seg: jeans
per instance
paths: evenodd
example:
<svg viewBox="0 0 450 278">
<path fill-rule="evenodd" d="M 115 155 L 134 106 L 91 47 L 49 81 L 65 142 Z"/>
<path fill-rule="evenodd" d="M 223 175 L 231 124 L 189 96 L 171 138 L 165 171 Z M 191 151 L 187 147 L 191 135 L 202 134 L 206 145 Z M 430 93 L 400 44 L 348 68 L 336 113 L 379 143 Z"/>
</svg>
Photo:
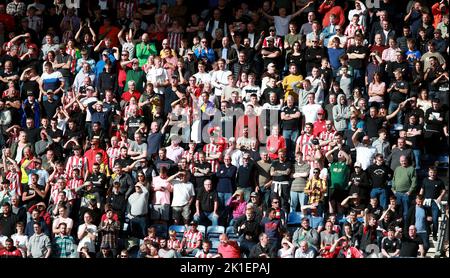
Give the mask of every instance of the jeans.
<svg viewBox="0 0 450 278">
<path fill-rule="evenodd" d="M 406 221 L 407 216 L 410 204 L 410 202 L 409 195 L 408 195 L 405 193 L 396 192 L 395 195 L 397 199 L 397 204 L 401 205 L 402 206 L 403 214 L 403 221 Z"/>
<path fill-rule="evenodd" d="M 147 217 L 145 216 L 137 216 L 131 219 L 130 220 L 129 227 L 130 235 L 139 238 L 144 238 L 147 233 Z"/>
<path fill-rule="evenodd" d="M 199 223 L 199 224 L 203 222 L 207 219 L 209 219 L 212 223 L 213 226 L 217 226 L 218 224 L 218 216 L 213 213 L 215 212 L 200 212 L 200 214 L 198 215 L 194 215 L 194 220 Z"/>
<path fill-rule="evenodd" d="M 431 203 L 432 221 L 432 226 L 433 224 L 432 230 L 432 234 L 433 236 L 437 236 L 438 232 L 439 222 L 439 216 L 440 212 L 439 208 L 434 200 Z M 423 206 L 429 208 L 431 208 L 428 206 Z"/>
<path fill-rule="evenodd" d="M 413 149 L 414 156 L 415 160 L 415 168 L 416 170 L 420 170 L 421 168 L 421 153 L 422 153 L 420 149 Z"/>
<path fill-rule="evenodd" d="M 388 114 L 389 114 L 393 113 L 398 107 L 400 105 L 391 101 L 389 104 L 388 110 Z M 403 115 L 401 111 L 396 115 L 396 122 L 397 124 L 401 124 L 402 123 L 402 119 Z"/>
<path fill-rule="evenodd" d="M 422 239 L 423 243 L 423 247 L 424 247 L 425 252 L 424 256 L 425 255 L 430 247 L 429 236 L 430 235 L 426 232 L 417 232 L 417 236 L 418 236 Z"/>
<path fill-rule="evenodd" d="M 295 151 L 295 140 L 297 139 L 299 132 L 298 130 L 283 130 L 283 132 L 282 134 L 286 142 L 286 154 L 289 159 L 293 160 L 295 157 L 294 153 Z"/>
<path fill-rule="evenodd" d="M 271 194 L 271 189 L 269 188 L 265 188 L 264 186 L 260 186 L 259 189 L 260 199 L 262 203 L 264 208 L 266 208 L 270 207 L 269 205 L 269 201 Z"/>
<path fill-rule="evenodd" d="M 360 69 L 353 69 L 353 74 L 354 76 L 353 81 L 354 79 L 354 83 L 353 87 L 355 88 L 357 87 L 363 89 L 360 87 L 364 87 L 364 70 Z"/>
<path fill-rule="evenodd" d="M 371 198 L 375 198 L 375 197 L 379 198 L 380 205 L 384 208 L 382 209 L 387 209 L 388 205 L 388 200 L 389 192 L 387 188 L 373 188 L 371 191 L 370 196 Z"/>
<path fill-rule="evenodd" d="M 300 192 L 290 191 L 290 212 L 294 212 L 297 211 L 297 208 L 300 203 L 300 210 L 307 202 L 307 197 L 305 193 L 304 192 Z"/>
<path fill-rule="evenodd" d="M 225 205 L 226 207 L 226 202 L 231 198 L 232 194 L 233 193 L 226 193 L 218 192 L 218 197 L 219 211 L 224 211 Z"/>
</svg>

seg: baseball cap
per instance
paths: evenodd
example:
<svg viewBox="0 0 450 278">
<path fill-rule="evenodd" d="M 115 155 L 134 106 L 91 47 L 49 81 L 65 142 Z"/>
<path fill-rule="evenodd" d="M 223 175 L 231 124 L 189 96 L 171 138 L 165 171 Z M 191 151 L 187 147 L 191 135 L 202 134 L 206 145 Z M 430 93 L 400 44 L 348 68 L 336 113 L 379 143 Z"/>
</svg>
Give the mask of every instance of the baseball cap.
<svg viewBox="0 0 450 278">
<path fill-rule="evenodd" d="M 51 93 L 52 94 L 55 92 L 51 89 L 49 89 L 45 92 L 48 94 Z"/>
<path fill-rule="evenodd" d="M 323 109 L 319 109 L 317 113 L 318 114 L 325 114 L 325 110 Z"/>
<path fill-rule="evenodd" d="M 27 91 L 27 96 L 34 96 L 34 93 L 31 91 Z"/>
<path fill-rule="evenodd" d="M 355 167 L 362 168 L 362 164 L 359 162 L 355 162 L 354 167 L 357 168 Z"/>
<path fill-rule="evenodd" d="M 108 50 L 103 50 L 102 55 L 109 55 L 109 54 Z"/>
<path fill-rule="evenodd" d="M 257 197 L 258 195 L 258 193 L 256 192 L 252 192 L 250 195 L 250 197 Z"/>
<path fill-rule="evenodd" d="M 187 54 L 194 54 L 193 50 L 192 49 L 188 49 L 187 52 Z"/>
<path fill-rule="evenodd" d="M 194 220 L 190 222 L 190 225 L 193 225 L 198 226 L 198 225 L 197 221 L 194 221 Z"/>
<path fill-rule="evenodd" d="M 269 27 L 269 31 L 276 31 L 275 27 L 274 26 L 270 26 L 272 27 Z"/>
<path fill-rule="evenodd" d="M 170 77 L 173 79 L 178 79 L 179 78 L 178 75 L 174 74 Z"/>
<path fill-rule="evenodd" d="M 94 90 L 94 87 L 92 86 L 88 86 L 87 85 L 86 90 Z"/>
</svg>

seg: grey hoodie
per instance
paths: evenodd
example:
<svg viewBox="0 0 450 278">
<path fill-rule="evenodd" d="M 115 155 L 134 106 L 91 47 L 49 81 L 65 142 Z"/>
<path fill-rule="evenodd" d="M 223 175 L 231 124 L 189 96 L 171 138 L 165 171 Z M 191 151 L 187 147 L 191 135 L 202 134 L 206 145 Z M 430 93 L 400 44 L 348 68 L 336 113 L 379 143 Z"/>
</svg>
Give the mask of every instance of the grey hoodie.
<svg viewBox="0 0 450 278">
<path fill-rule="evenodd" d="M 333 108 L 333 114 L 334 126 L 337 131 L 342 131 L 346 129 L 347 127 L 348 120 L 350 117 L 350 111 L 349 106 L 347 106 L 345 101 L 345 105 L 341 105 L 341 98 L 346 98 L 344 94 L 339 94 L 337 98 L 337 103 Z"/>
</svg>

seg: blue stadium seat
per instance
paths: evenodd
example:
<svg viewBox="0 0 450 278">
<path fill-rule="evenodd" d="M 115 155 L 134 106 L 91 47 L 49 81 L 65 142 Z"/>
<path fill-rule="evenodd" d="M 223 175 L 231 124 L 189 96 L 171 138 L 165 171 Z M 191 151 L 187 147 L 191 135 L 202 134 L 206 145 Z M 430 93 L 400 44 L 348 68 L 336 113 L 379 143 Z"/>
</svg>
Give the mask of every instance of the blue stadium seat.
<svg viewBox="0 0 450 278">
<path fill-rule="evenodd" d="M 301 219 L 302 217 L 300 212 L 292 212 L 288 214 L 287 225 L 290 226 L 300 225 L 301 223 Z"/>
<path fill-rule="evenodd" d="M 225 233 L 225 228 L 222 226 L 209 226 L 207 229 L 207 237 L 210 239 L 215 238 L 219 238 L 220 235 L 224 233 Z"/>
<path fill-rule="evenodd" d="M 186 232 L 186 227 L 182 225 L 173 225 L 169 227 L 169 231 L 172 230 L 174 230 L 176 232 L 177 236 L 177 238 L 181 240 L 183 237 L 185 230 Z"/>
<path fill-rule="evenodd" d="M 203 238 L 205 238 L 206 234 L 206 227 L 203 225 L 198 225 L 197 228 L 198 231 L 202 232 Z"/>
<path fill-rule="evenodd" d="M 239 237 L 239 236 L 236 232 L 233 226 L 230 226 L 226 228 L 226 233 L 229 238 L 229 239 L 233 240 L 237 240 Z"/>
<path fill-rule="evenodd" d="M 168 234 L 168 230 L 167 225 L 163 224 L 154 224 L 150 226 L 153 227 L 157 228 L 156 229 L 157 236 L 163 238 L 167 238 Z"/>
</svg>

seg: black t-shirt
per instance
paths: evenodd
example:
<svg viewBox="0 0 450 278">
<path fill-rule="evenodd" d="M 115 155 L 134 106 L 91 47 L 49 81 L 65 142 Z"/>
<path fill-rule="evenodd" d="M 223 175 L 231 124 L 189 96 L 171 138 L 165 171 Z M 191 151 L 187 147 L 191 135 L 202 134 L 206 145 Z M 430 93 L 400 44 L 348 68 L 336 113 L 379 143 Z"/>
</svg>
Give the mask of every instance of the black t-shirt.
<svg viewBox="0 0 450 278">
<path fill-rule="evenodd" d="M 40 129 L 38 128 L 27 129 L 29 128 L 25 129 L 25 132 L 27 136 L 28 141 L 33 144 L 40 140 Z"/>
<path fill-rule="evenodd" d="M 254 170 L 255 168 L 253 163 L 250 163 L 246 166 L 242 165 L 238 168 L 237 179 L 237 183 L 239 187 L 245 188 L 250 187 L 251 189 L 254 185 L 254 178 L 253 180 L 254 174 Z"/>
<path fill-rule="evenodd" d="M 298 117 L 297 119 L 283 120 L 282 121 L 282 126 L 283 130 L 297 130 L 299 126 L 300 119 Z M 283 112 L 287 115 L 293 115 L 298 112 L 300 112 L 297 106 L 290 107 L 286 106 L 284 106 L 281 111 L 283 114 Z"/>
<path fill-rule="evenodd" d="M 124 158 L 117 158 L 114 163 L 118 163 L 122 168 L 126 167 L 130 165 L 134 162 L 130 157 L 131 156 L 127 156 Z"/>
<path fill-rule="evenodd" d="M 273 64 L 278 65 L 279 57 L 275 58 L 263 58 L 264 62 L 264 67 L 266 68 L 269 63 L 275 63 Z M 271 52 L 276 52 L 276 51 L 280 52 L 280 49 L 277 47 L 266 47 L 262 49 Z"/>
<path fill-rule="evenodd" d="M 292 165 L 290 161 L 280 162 L 279 160 L 275 160 L 277 161 L 272 162 L 271 168 L 272 168 L 276 171 L 285 171 L 288 169 L 292 169 Z M 273 177 L 273 181 L 280 182 L 284 182 L 289 181 L 289 179 L 290 175 L 281 175 L 279 176 L 275 176 Z"/>
<path fill-rule="evenodd" d="M 128 132 L 128 139 L 133 140 L 134 140 L 134 134 L 139 128 L 140 123 L 143 122 L 143 118 L 139 116 L 135 117 L 134 118 L 133 116 L 128 118 L 126 124 L 128 127 L 127 134 Z"/>
<path fill-rule="evenodd" d="M 422 183 L 422 187 L 424 191 L 424 194 L 423 194 L 426 199 L 437 199 L 441 193 L 445 188 L 445 184 L 444 183 L 441 179 L 431 180 L 429 178 L 425 178 Z"/>
<path fill-rule="evenodd" d="M 96 173 L 90 173 L 92 174 L 89 174 L 86 180 L 87 181 L 91 181 L 96 189 L 101 192 L 105 190 L 106 189 L 105 187 L 107 183 L 107 178 L 105 174 L 103 173 L 94 174 Z M 120 165 L 123 167 L 124 167 L 122 164 Z"/>
<path fill-rule="evenodd" d="M 370 203 L 367 207 L 369 211 L 369 213 L 370 213 L 378 220 L 379 220 L 383 212 L 383 208 L 379 205 L 375 207 L 373 207 Z"/>
<path fill-rule="evenodd" d="M 367 54 L 368 52 L 368 48 L 362 45 L 359 46 L 353 45 L 347 49 L 347 54 L 352 54 L 350 53 L 359 54 Z M 349 59 L 349 65 L 354 69 L 362 69 L 365 63 L 365 60 L 367 59 Z"/>
<path fill-rule="evenodd" d="M 402 81 L 397 81 L 395 82 L 395 86 L 399 89 L 408 89 L 408 93 L 406 94 L 404 94 L 396 90 L 391 91 L 390 98 L 391 101 L 397 104 L 398 104 L 402 102 L 407 98 L 409 91 L 409 86 L 408 82 L 401 80 Z"/>
<path fill-rule="evenodd" d="M 411 136 L 407 136 L 407 140 L 412 142 L 412 149 L 420 149 L 422 144 L 423 132 L 423 126 L 419 124 L 412 125 L 410 124 L 405 124 L 403 128 L 409 132 L 414 131 L 422 131 L 422 133 L 421 135 Z"/>
<path fill-rule="evenodd" d="M 419 245 L 423 244 L 423 243 L 422 239 L 418 236 L 416 236 L 413 240 L 409 235 L 402 237 L 402 242 L 400 254 L 400 257 L 417 257 L 417 254 L 419 249 Z"/>
<path fill-rule="evenodd" d="M 201 213 L 202 212 L 213 212 L 214 210 L 214 202 L 218 200 L 218 196 L 216 191 L 214 190 L 207 192 L 203 186 L 201 187 L 200 187 L 197 193 L 197 200 L 199 200 Z"/>
<path fill-rule="evenodd" d="M 394 237 L 392 240 L 387 237 L 384 237 L 382 241 L 382 249 L 383 249 L 388 253 L 395 253 L 401 247 L 401 243 L 399 239 Z"/>
<path fill-rule="evenodd" d="M 50 102 L 47 100 L 46 100 L 42 102 L 42 104 L 44 108 L 45 114 L 49 119 L 53 118 L 56 113 L 56 109 L 61 106 L 61 104 L 59 100 L 58 101 L 54 100 L 51 102 Z"/>
<path fill-rule="evenodd" d="M 391 179 L 392 175 L 392 171 L 388 166 L 384 165 L 379 165 L 373 164 L 368 167 L 366 171 L 367 171 L 369 179 L 373 188 L 386 188 L 388 180 Z"/>
<path fill-rule="evenodd" d="M 369 138 L 378 137 L 378 130 L 383 127 L 382 126 L 383 122 L 386 121 L 386 117 L 377 117 L 373 118 L 371 117 L 367 117 L 366 120 L 367 136 L 368 134 Z"/>
<path fill-rule="evenodd" d="M 54 132 L 51 128 L 47 132 L 49 136 L 53 139 L 55 139 L 63 136 L 63 134 L 61 130 L 57 128 Z"/>
<path fill-rule="evenodd" d="M 33 195 L 34 192 L 35 194 L 35 196 L 27 201 L 24 202 L 28 210 L 31 206 L 32 206 L 40 202 L 44 201 L 44 200 L 41 196 L 36 193 L 34 189 L 31 189 L 29 184 L 25 184 L 23 192 L 27 192 L 27 196 Z M 44 186 L 41 186 L 37 184 L 36 187 L 37 188 L 42 191 L 44 191 Z"/>
<path fill-rule="evenodd" d="M 165 167 L 167 170 L 169 175 L 175 174 L 177 167 L 173 160 L 167 158 L 163 160 L 162 160 L 158 157 L 156 161 L 154 162 L 155 168 L 155 169 L 159 176 L 159 171 L 161 167 Z"/>
</svg>

